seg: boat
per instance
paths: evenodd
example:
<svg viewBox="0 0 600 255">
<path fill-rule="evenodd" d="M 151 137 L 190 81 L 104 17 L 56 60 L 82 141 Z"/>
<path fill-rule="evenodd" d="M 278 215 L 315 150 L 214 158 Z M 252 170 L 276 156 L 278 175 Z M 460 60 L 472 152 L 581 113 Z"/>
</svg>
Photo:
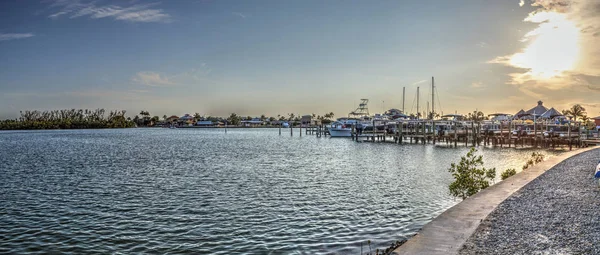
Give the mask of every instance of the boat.
<svg viewBox="0 0 600 255">
<path fill-rule="evenodd" d="M 361 99 L 361 103 L 357 109 L 349 113 L 349 117 L 339 118 L 328 127 L 329 132 L 331 137 L 352 137 L 352 131 L 353 125 L 357 130 L 359 132 L 369 127 L 371 122 L 371 118 L 368 111 L 368 99 Z"/>
</svg>

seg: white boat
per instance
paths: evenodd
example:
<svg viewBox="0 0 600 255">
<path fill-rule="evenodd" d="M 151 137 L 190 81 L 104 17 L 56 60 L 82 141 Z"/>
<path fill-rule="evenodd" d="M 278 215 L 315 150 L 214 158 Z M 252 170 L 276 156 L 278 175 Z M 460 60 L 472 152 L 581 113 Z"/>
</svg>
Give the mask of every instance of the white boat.
<svg viewBox="0 0 600 255">
<path fill-rule="evenodd" d="M 369 123 L 360 119 L 354 118 L 338 118 L 337 121 L 333 122 L 328 128 L 331 137 L 351 137 L 352 135 L 352 127 L 366 127 Z"/>
<path fill-rule="evenodd" d="M 329 128 L 328 127 L 329 131 L 331 137 L 351 137 L 352 133 L 352 126 L 350 125 L 346 125 L 346 123 L 342 121 L 338 120 L 338 121 L 333 122 Z"/>
</svg>

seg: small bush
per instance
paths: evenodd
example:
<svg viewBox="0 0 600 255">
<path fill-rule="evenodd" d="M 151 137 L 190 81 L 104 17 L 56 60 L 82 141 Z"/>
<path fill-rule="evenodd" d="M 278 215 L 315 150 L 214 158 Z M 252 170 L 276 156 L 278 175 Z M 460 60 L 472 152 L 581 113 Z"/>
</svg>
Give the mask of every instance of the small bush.
<svg viewBox="0 0 600 255">
<path fill-rule="evenodd" d="M 538 153 L 534 152 L 535 153 L 532 153 L 531 157 L 522 168 L 524 170 L 534 165 L 543 161 L 544 160 L 544 156 L 542 153 Z"/>
<path fill-rule="evenodd" d="M 516 174 L 516 170 L 514 168 L 512 169 L 507 169 L 501 173 L 501 179 L 504 180 Z"/>
<path fill-rule="evenodd" d="M 475 155 L 476 149 L 472 147 L 465 157 L 461 157 L 459 164 L 453 163 L 448 171 L 454 176 L 455 181 L 449 185 L 449 190 L 451 195 L 464 199 L 490 186 L 490 181 L 493 182 L 496 176 L 496 172 L 495 168 L 487 169 L 483 167 L 483 159 L 481 155 L 477 156 Z"/>
</svg>

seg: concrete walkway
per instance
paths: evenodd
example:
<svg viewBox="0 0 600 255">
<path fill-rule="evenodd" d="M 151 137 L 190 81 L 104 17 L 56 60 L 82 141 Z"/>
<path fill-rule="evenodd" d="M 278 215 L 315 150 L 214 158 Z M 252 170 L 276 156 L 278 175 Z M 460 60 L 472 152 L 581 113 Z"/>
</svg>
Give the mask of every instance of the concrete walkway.
<svg viewBox="0 0 600 255">
<path fill-rule="evenodd" d="M 594 149 L 594 147 L 591 147 L 569 152 L 563 154 L 549 159 L 515 175 L 472 196 L 444 212 L 422 228 L 419 233 L 410 239 L 404 244 L 393 251 L 392 254 L 396 255 L 407 254 L 458 254 L 459 250 L 470 236 L 473 234 L 479 225 L 498 205 L 515 192 L 546 171 L 564 160 L 580 153 Z"/>
</svg>

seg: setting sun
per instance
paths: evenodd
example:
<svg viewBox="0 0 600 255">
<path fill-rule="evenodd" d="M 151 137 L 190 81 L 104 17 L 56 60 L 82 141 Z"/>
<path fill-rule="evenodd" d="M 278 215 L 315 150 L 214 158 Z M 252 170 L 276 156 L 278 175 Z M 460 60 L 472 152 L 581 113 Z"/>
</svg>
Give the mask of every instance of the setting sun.
<svg viewBox="0 0 600 255">
<path fill-rule="evenodd" d="M 521 52 L 515 54 L 508 60 L 512 66 L 529 69 L 528 75 L 539 78 L 549 78 L 557 76 L 566 71 L 572 70 L 574 68 L 579 56 L 579 28 L 563 14 L 552 12 L 539 12 L 529 16 L 524 20 L 536 23 L 541 23 L 538 27 L 525 35 L 523 41 L 531 43 Z"/>
</svg>

